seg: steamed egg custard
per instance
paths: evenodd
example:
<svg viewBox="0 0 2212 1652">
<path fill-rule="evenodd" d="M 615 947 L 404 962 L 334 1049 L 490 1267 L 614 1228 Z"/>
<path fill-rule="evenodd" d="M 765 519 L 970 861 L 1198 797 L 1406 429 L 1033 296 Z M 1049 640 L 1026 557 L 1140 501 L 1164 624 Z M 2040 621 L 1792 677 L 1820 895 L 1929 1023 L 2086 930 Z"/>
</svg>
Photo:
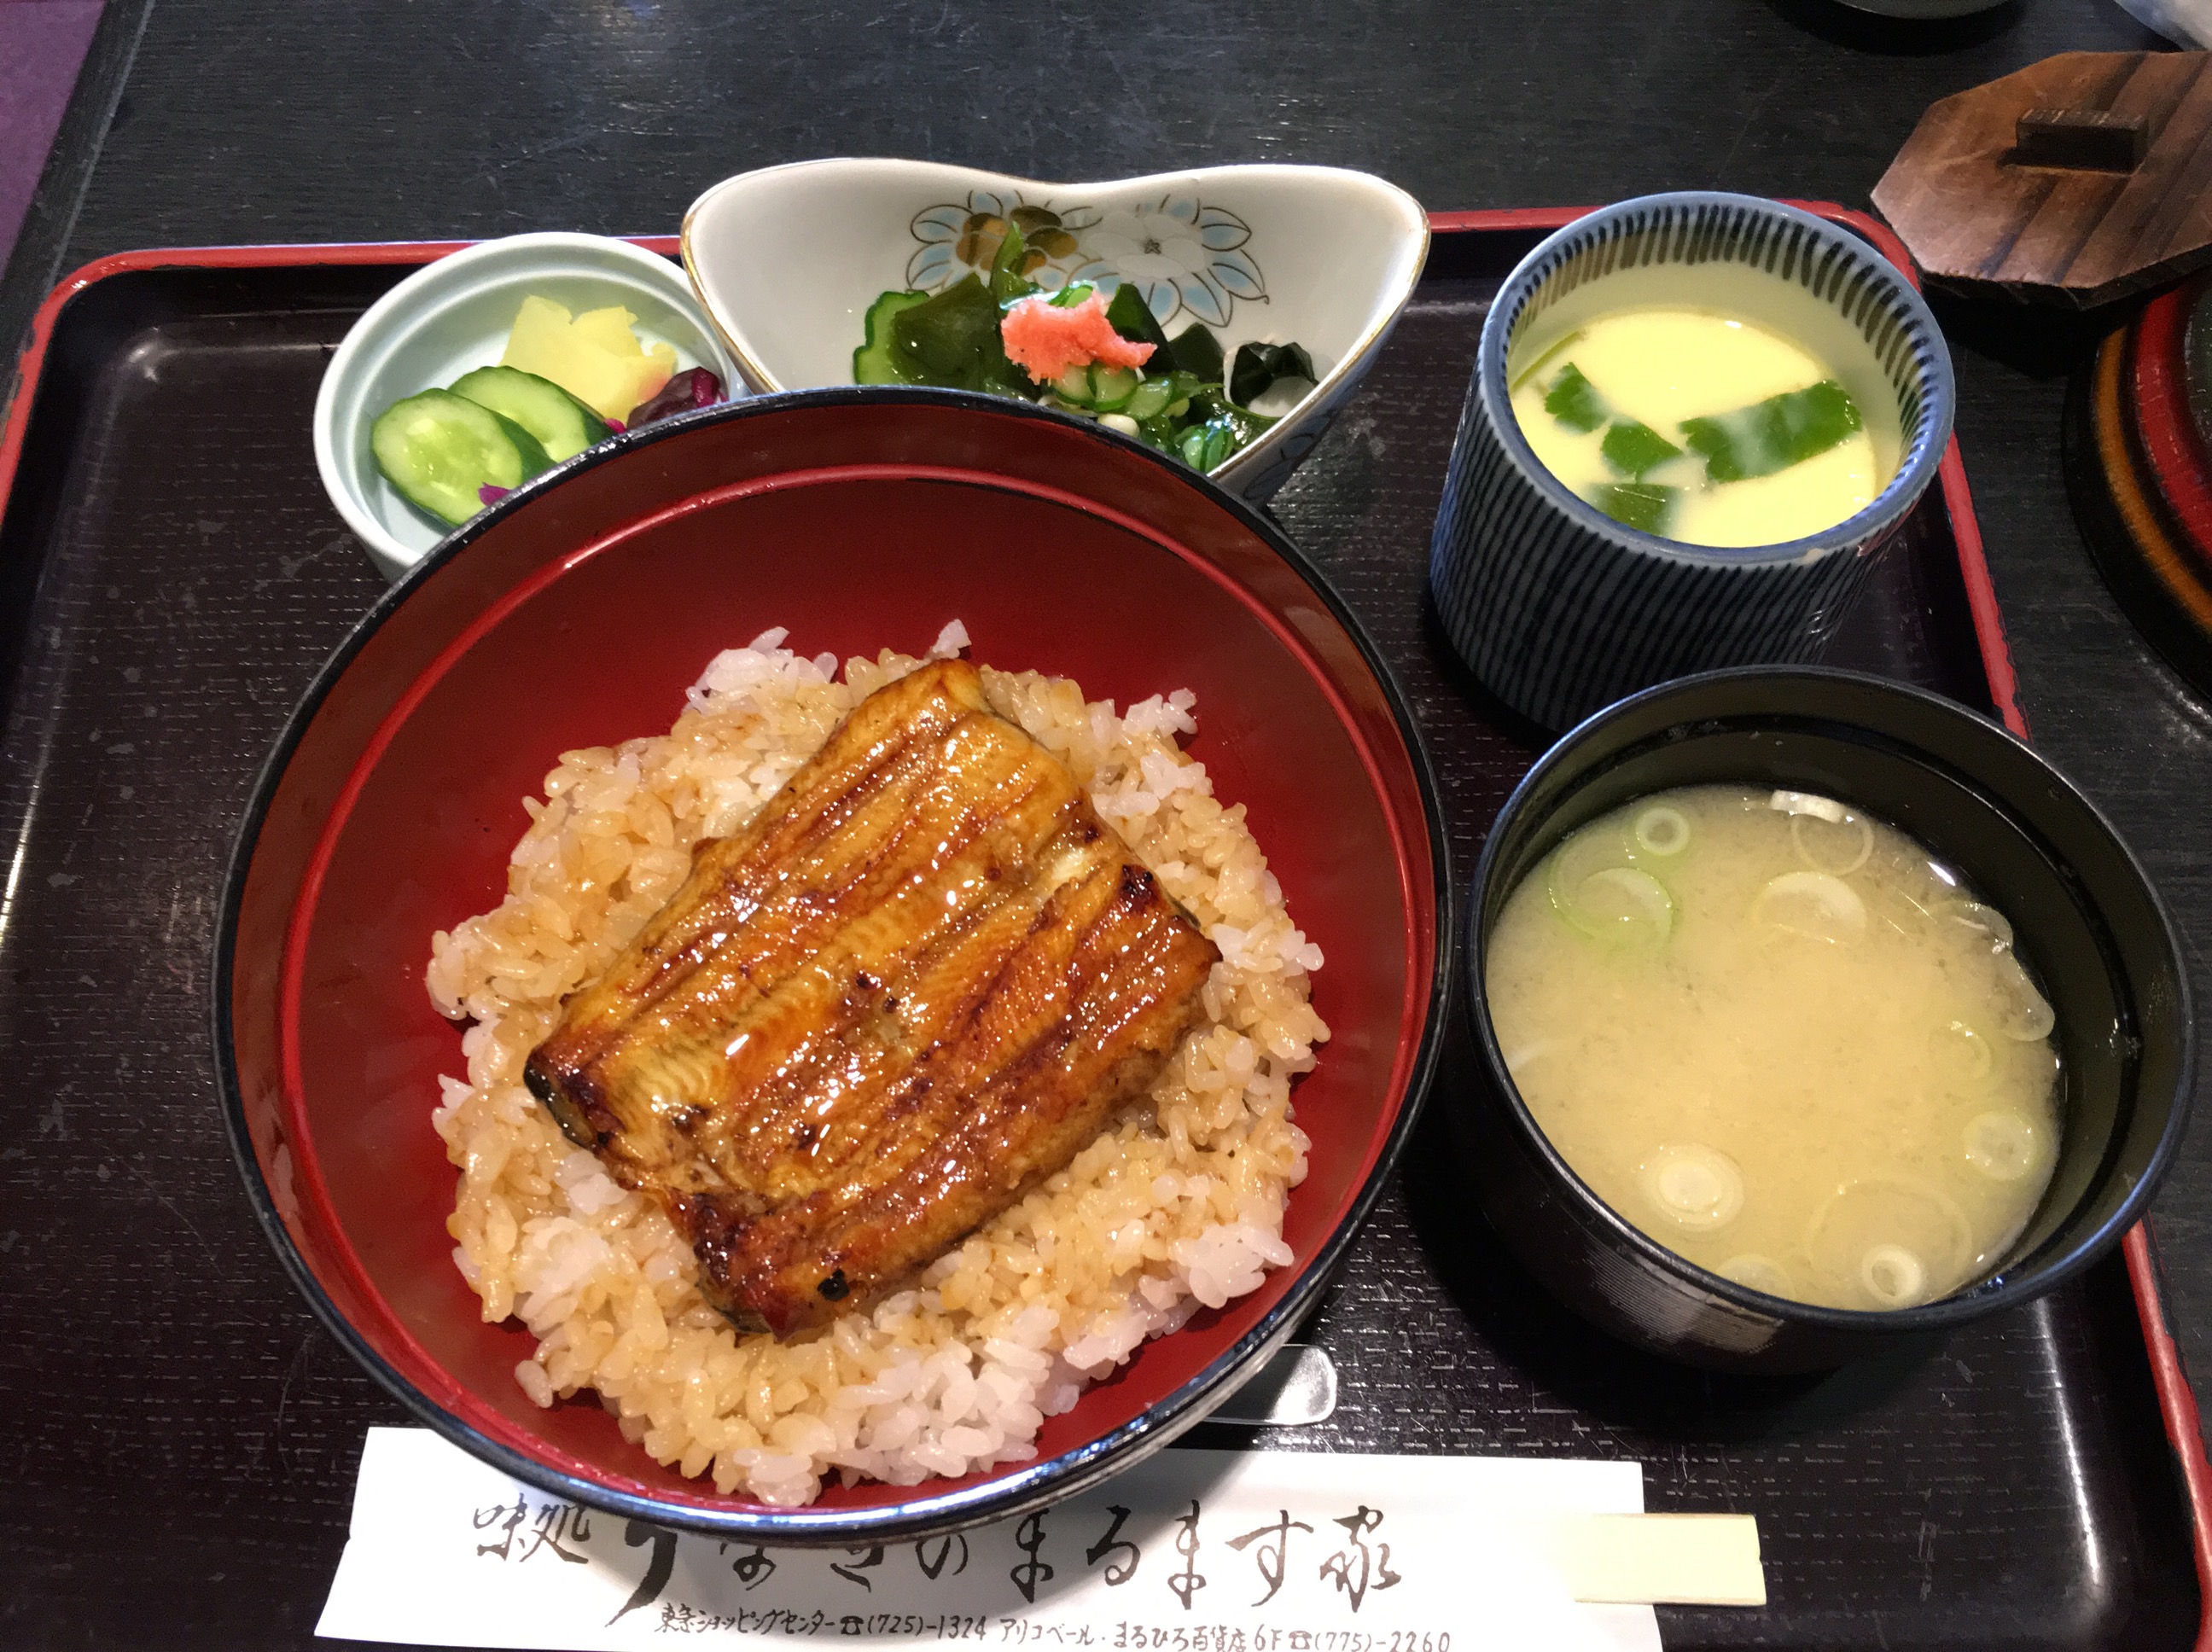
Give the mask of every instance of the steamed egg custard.
<svg viewBox="0 0 2212 1652">
<path fill-rule="evenodd" d="M 1747 320 L 1688 308 L 1638 308 L 1596 317 L 1563 336 L 1516 351 L 1510 381 L 1515 418 L 1539 461 L 1574 492 L 1625 525 L 1687 544 L 1719 547 L 1767 545 L 1800 538 L 1838 524 L 1871 502 L 1890 478 L 1874 428 L 1883 410 L 1863 407 L 1835 373 L 1796 343 Z"/>
<path fill-rule="evenodd" d="M 1946 1296 L 1994 1269 L 2025 1226 L 2051 1178 L 2058 1138 L 2053 1011 L 2014 953 L 2009 923 L 1911 838 L 1830 798 L 1716 785 L 1658 793 L 1590 823 L 1566 838 L 1510 896 L 1491 940 L 1485 985 L 1501 1049 L 1515 1084 L 1549 1140 L 1595 1193 L 1636 1227 L 1692 1262 L 1759 1291 L 1811 1303 L 1869 1310 L 1905 1308 Z"/>
</svg>

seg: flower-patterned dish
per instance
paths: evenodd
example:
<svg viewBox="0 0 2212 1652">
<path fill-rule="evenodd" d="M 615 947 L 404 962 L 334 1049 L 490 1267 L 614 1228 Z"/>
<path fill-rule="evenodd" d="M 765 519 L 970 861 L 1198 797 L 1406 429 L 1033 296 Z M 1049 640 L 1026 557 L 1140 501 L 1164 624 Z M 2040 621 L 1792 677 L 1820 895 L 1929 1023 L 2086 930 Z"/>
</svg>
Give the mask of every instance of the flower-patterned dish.
<svg viewBox="0 0 2212 1652">
<path fill-rule="evenodd" d="M 868 307 L 888 288 L 938 292 L 974 272 L 988 275 L 1011 225 L 1021 228 L 1028 246 L 1023 274 L 1046 290 L 1086 282 L 1109 294 L 1133 283 L 1166 332 L 1202 322 L 1231 356 L 1245 343 L 1304 345 L 1318 381 L 1295 399 L 1280 390 L 1257 408 L 1279 421 L 1212 471 L 1212 478 L 1255 504 L 1269 498 L 1326 430 L 1373 359 L 1417 281 L 1428 243 L 1425 213 L 1404 191 L 1368 174 L 1330 168 L 1275 165 L 1229 166 L 1101 183 L 1055 185 L 933 162 L 841 158 L 741 173 L 706 191 L 685 215 L 682 240 L 685 269 L 744 380 L 762 392 L 849 384 Z"/>
</svg>

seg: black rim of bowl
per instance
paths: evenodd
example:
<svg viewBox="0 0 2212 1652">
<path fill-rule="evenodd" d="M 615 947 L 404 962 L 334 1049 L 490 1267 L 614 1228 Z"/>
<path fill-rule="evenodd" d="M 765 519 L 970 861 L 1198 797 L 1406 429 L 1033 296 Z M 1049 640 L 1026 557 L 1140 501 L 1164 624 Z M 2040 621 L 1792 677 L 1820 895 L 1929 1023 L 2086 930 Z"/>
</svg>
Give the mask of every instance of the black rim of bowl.
<svg viewBox="0 0 2212 1652">
<path fill-rule="evenodd" d="M 264 1234 L 324 1327 L 422 1424 L 513 1478 L 568 1500 L 670 1527 L 796 1546 L 887 1540 L 966 1527 L 1012 1516 L 1079 1493 L 1148 1455 L 1199 1423 L 1288 1339 L 1332 1281 L 1395 1169 L 1431 1086 L 1449 1023 L 1459 932 L 1447 834 L 1432 760 L 1402 687 L 1356 615 L 1281 530 L 1222 486 L 1158 450 L 1075 416 L 979 392 L 890 386 L 840 386 L 744 397 L 622 433 L 530 481 L 453 531 L 374 604 L 320 668 L 257 774 L 226 868 L 210 982 L 211 1020 L 222 1109 L 233 1153 Z M 1410 756 L 1431 856 L 1437 933 L 1424 1029 L 1395 1121 L 1346 1216 L 1271 1310 L 1198 1375 L 1099 1438 L 980 1483 L 873 1508 L 779 1511 L 764 1507 L 701 1508 L 617 1490 L 554 1468 L 483 1434 L 429 1398 L 385 1360 L 331 1301 L 293 1242 L 262 1176 L 249 1132 L 234 1053 L 231 987 L 244 884 L 270 805 L 299 743 L 356 654 L 418 585 L 495 525 L 568 477 L 700 426 L 792 410 L 903 403 L 1060 423 L 1127 450 L 1208 497 L 1296 572 L 1351 638 L 1376 678 Z"/>
<path fill-rule="evenodd" d="M 1554 231 L 1528 253 L 1507 276 L 1485 319 L 1478 344 L 1473 395 L 1481 400 L 1507 459 L 1529 483 L 1580 529 L 1638 552 L 1700 566 L 1744 568 L 1796 562 L 1814 556 L 1838 554 L 1889 531 L 1911 510 L 1934 480 L 1948 450 L 1956 410 L 1956 375 L 1939 325 L 1911 278 L 1850 228 L 1771 198 L 1719 191 L 1680 191 L 1632 197 L 1596 210 Z M 1514 416 L 1505 369 L 1511 327 L 1518 322 L 1516 288 L 1531 282 L 1532 273 L 1562 245 L 1588 238 L 1594 230 L 1662 204 L 1733 206 L 1802 226 L 1819 239 L 1861 255 L 1935 347 L 1929 398 L 1936 411 L 1925 440 L 1908 435 L 1895 472 L 1867 506 L 1829 528 L 1772 546 L 1703 547 L 1632 528 L 1601 512 L 1558 480 L 1536 456 Z"/>
<path fill-rule="evenodd" d="M 1551 1178 L 1571 1190 L 1638 1257 L 1684 1283 L 1756 1314 L 1848 1336 L 1941 1332 L 2041 1296 L 2093 1264 L 2141 1218 L 2170 1166 L 2187 1121 L 2194 1059 L 2194 1033 L 2188 980 L 2165 902 L 2130 849 L 2100 809 L 2027 743 L 2002 726 L 1942 695 L 1893 679 L 1835 667 L 1771 665 L 1726 668 L 1671 680 L 1630 695 L 1590 715 L 1560 737 L 1515 787 L 1491 825 L 1465 904 L 1462 949 L 1468 975 L 1462 1002 L 1493 1096 L 1470 1097 L 1464 1105 L 1504 1104 L 1516 1131 L 1535 1150 Z M 2004 1268 L 1954 1293 L 1907 1309 L 1864 1310 L 1826 1307 L 1756 1291 L 1692 1262 L 1628 1222 L 1586 1182 L 1551 1143 L 1510 1078 L 1491 1018 L 1482 973 L 1486 948 L 1482 931 L 1486 892 L 1498 871 L 1499 847 L 1540 784 L 1605 725 L 1658 701 L 1713 684 L 1761 680 L 1824 680 L 1873 689 L 1966 722 L 2024 754 L 2062 799 L 2093 821 L 2142 889 L 2158 922 L 2176 991 L 2175 1020 L 2181 1039 L 2173 1102 L 2144 1172 L 2105 1221 L 2029 1273 L 2008 1275 Z"/>
</svg>

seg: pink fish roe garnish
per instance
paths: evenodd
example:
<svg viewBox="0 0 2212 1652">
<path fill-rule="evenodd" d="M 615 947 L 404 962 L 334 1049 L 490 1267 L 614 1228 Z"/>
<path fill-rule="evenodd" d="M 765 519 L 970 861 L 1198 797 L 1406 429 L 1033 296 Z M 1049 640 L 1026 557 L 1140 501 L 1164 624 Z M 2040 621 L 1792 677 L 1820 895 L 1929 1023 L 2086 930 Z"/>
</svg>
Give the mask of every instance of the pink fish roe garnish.
<svg viewBox="0 0 2212 1652">
<path fill-rule="evenodd" d="M 1058 308 L 1044 295 L 1021 299 L 1008 309 L 1000 325 L 1006 355 L 1039 384 L 1049 383 L 1073 367 L 1097 363 L 1130 368 L 1140 367 L 1153 353 L 1154 345 L 1122 339 L 1107 319 L 1104 296 L 1095 291 L 1079 304 Z"/>
</svg>

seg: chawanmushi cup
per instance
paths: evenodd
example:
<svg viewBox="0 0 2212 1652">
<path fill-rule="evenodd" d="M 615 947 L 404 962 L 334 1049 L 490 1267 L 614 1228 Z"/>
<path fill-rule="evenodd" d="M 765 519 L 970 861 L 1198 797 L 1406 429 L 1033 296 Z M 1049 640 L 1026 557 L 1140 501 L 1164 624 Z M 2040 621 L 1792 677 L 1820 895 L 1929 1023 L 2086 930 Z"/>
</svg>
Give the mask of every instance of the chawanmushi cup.
<svg viewBox="0 0 2212 1652">
<path fill-rule="evenodd" d="M 1684 192 L 1639 197 L 1589 214 L 1542 241 L 1509 276 L 1486 318 L 1432 536 L 1430 574 L 1443 628 L 1480 681 L 1504 703 L 1547 728 L 1563 729 L 1626 694 L 1689 672 L 1738 665 L 1815 660 L 1845 617 L 1879 554 L 1936 476 L 1949 439 L 1955 398 L 1949 356 L 1931 313 L 1904 274 L 1852 232 L 1778 202 L 1729 193 Z M 1799 343 L 1827 364 L 1863 406 L 1893 398 L 1899 438 L 1890 481 L 1865 508 L 1821 532 L 1775 544 L 1735 549 L 1692 545 L 1624 525 L 1577 495 L 1537 459 L 1512 410 L 1507 364 L 1516 340 L 1533 324 L 1647 306 L 1719 308 Z"/>
<path fill-rule="evenodd" d="M 1711 1369 L 1773 1372 L 1814 1370 L 1913 1345 L 2041 1296 L 2105 1255 L 2143 1212 L 2172 1159 L 2185 1125 L 2195 1047 L 2188 989 L 2172 926 L 2156 892 L 2113 828 L 2086 798 L 2028 746 L 1995 724 L 1932 692 L 1832 668 L 1766 668 L 1709 672 L 1660 686 L 1618 703 L 1571 731 L 1541 758 L 1504 805 L 1487 836 L 1468 904 L 1467 1010 L 1484 1081 L 1475 1091 L 1441 1097 L 1489 1223 L 1522 1262 L 1565 1304 L 1613 1334 L 1666 1357 Z M 1554 1149 L 1516 1088 L 1499 1046 L 1486 991 L 1490 944 L 1508 898 L 1562 840 L 1589 822 L 1636 799 L 1675 787 L 1731 784 L 1818 793 L 1880 817 L 1923 845 L 2012 920 L 2018 951 L 2052 1004 L 2060 1060 L 2058 1153 L 2051 1180 L 2024 1229 L 1993 1272 L 1952 1294 L 1914 1307 L 1870 1312 L 1814 1305 L 1761 1293 L 1697 1266 L 1634 1226 L 1602 1200 Z"/>
</svg>

